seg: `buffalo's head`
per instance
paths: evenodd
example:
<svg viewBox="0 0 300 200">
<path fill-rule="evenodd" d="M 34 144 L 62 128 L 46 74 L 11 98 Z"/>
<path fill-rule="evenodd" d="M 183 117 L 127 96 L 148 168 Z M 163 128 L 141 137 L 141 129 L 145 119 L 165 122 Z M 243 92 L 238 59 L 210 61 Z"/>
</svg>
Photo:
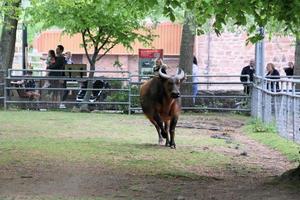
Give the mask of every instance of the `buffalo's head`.
<svg viewBox="0 0 300 200">
<path fill-rule="evenodd" d="M 180 86 L 185 77 L 184 72 L 182 69 L 178 68 L 175 76 L 170 76 L 165 73 L 162 72 L 162 68 L 160 68 L 159 73 L 160 78 L 164 80 L 163 83 L 164 90 L 165 90 L 168 96 L 172 98 L 176 98 L 180 97 Z"/>
</svg>

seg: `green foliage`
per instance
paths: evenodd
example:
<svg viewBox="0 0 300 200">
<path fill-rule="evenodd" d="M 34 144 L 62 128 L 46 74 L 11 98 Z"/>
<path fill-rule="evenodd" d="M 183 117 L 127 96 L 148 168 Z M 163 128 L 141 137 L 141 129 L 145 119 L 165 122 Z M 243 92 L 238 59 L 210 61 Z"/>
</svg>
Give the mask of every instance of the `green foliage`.
<svg viewBox="0 0 300 200">
<path fill-rule="evenodd" d="M 89 59 L 91 66 L 93 66 L 97 60 L 101 59 L 107 52 L 117 44 L 121 44 L 128 49 L 132 49 L 133 42 L 137 40 L 143 43 L 147 44 L 151 41 L 153 36 L 149 29 L 145 28 L 143 21 L 150 13 L 149 6 L 152 4 L 143 5 L 134 1 L 120 0 L 116 1 L 90 0 L 32 0 L 32 6 L 29 10 L 34 22 L 43 22 L 44 28 L 47 28 L 55 26 L 63 29 L 67 33 L 71 35 L 78 33 L 82 33 L 83 46 Z M 89 56 L 88 50 L 93 50 L 92 56 Z M 98 56 L 99 52 L 102 55 Z"/>
<path fill-rule="evenodd" d="M 128 102 L 129 100 L 128 91 L 120 92 L 120 91 L 118 92 L 113 92 L 107 97 L 107 101 L 110 102 Z M 118 81 L 109 82 L 111 83 L 112 88 L 117 88 L 128 89 L 128 87 L 126 86 L 122 86 L 122 82 Z M 120 110 L 124 113 L 128 113 L 128 105 L 117 105 L 115 106 L 114 106 L 116 110 Z M 134 107 L 138 107 L 140 106 L 139 99 L 138 97 L 131 97 L 131 106 Z M 131 86 L 131 94 L 139 94 L 139 88 L 136 86 Z"/>
<path fill-rule="evenodd" d="M 18 19 L 22 11 L 22 8 L 19 6 L 21 1 L 19 0 L 6 0 L 4 1 L 0 1 L 0 26 L 3 23 L 8 23 L 4 21 L 3 22 L 4 16 L 8 16 L 12 19 Z"/>
<path fill-rule="evenodd" d="M 252 131 L 258 133 L 268 132 L 269 133 L 277 133 L 277 131 L 274 123 L 268 124 L 263 123 L 262 120 L 261 120 L 257 118 L 250 120 L 250 124 L 252 125 L 253 129 Z"/>
<path fill-rule="evenodd" d="M 196 17 L 196 22 L 198 27 L 198 31 L 200 34 L 205 33 L 208 22 L 212 20 L 213 29 L 219 35 L 229 23 L 232 23 L 238 27 L 244 27 L 247 29 L 249 36 L 248 40 L 254 43 L 261 39 L 261 37 L 257 32 L 257 27 L 267 27 L 270 23 L 271 26 L 281 24 L 281 30 L 285 32 L 289 31 L 295 34 L 299 34 L 300 22 L 300 1 L 296 0 L 289 0 L 289 2 L 278 0 L 269 0 L 271 1 L 259 0 L 244 1 L 236 0 L 188 0 L 190 1 L 182 0 L 165 0 L 164 14 L 170 17 L 171 20 L 175 20 L 176 7 L 191 13 Z M 270 28 L 270 32 L 274 31 L 274 29 Z"/>
</svg>

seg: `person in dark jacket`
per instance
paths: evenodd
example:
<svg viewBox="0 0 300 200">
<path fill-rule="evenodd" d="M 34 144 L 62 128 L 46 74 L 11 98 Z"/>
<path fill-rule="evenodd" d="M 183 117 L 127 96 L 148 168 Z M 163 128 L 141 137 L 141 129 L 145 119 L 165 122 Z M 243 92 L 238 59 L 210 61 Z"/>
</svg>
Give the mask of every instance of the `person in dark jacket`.
<svg viewBox="0 0 300 200">
<path fill-rule="evenodd" d="M 268 63 L 266 68 L 267 72 L 266 77 L 268 79 L 280 79 L 280 75 L 279 71 L 275 69 L 275 65 L 272 63 Z M 271 91 L 275 91 L 275 90 L 274 90 L 276 86 L 276 90 L 277 92 L 279 89 L 279 82 L 271 82 L 270 87 L 271 85 Z M 267 83 L 267 89 L 269 89 L 269 83 Z M 275 83 L 275 87 L 274 86 Z"/>
<path fill-rule="evenodd" d="M 294 74 L 294 63 L 292 62 L 288 62 L 288 67 L 284 68 L 284 70 L 286 74 L 286 76 L 293 76 Z"/>
<path fill-rule="evenodd" d="M 56 49 L 56 54 L 55 63 L 51 64 L 48 68 L 48 69 L 53 70 L 65 70 L 65 58 L 63 55 L 64 48 L 62 45 L 58 45 Z M 52 80 L 50 84 L 52 88 L 63 88 L 63 81 L 59 80 Z M 56 77 L 56 78 L 64 76 L 65 73 L 61 71 L 50 71 L 49 74 L 50 77 Z M 58 96 L 59 98 L 62 94 L 63 93 L 57 90 L 53 92 L 54 99 L 53 97 L 54 102 L 55 101 L 58 101 Z"/>
<path fill-rule="evenodd" d="M 253 59 L 251 59 L 249 65 L 244 67 L 241 72 L 241 75 L 249 75 L 250 82 L 253 82 L 253 79 L 255 71 L 255 60 Z M 250 92 L 250 86 L 248 84 L 243 84 L 244 86 L 244 93 L 249 94 Z M 249 78 L 241 76 L 240 79 L 241 82 L 245 82 L 245 83 L 249 80 L 247 79 Z"/>
</svg>

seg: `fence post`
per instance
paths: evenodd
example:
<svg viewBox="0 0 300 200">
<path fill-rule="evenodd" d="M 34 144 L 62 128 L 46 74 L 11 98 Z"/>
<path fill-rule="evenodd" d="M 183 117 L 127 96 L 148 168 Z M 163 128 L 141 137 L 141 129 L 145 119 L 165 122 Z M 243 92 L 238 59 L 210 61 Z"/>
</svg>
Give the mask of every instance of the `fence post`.
<svg viewBox="0 0 300 200">
<path fill-rule="evenodd" d="M 131 83 L 132 77 L 130 71 L 128 74 L 128 88 L 129 86 L 128 95 L 128 104 L 129 102 L 128 107 L 128 114 L 131 115 L 131 102 L 132 104 L 131 99 Z"/>
<path fill-rule="evenodd" d="M 3 73 L 3 79 L 4 83 L 3 87 L 4 93 L 3 91 L 4 97 L 3 101 L 4 105 L 4 110 L 7 110 L 7 101 L 6 103 L 7 97 L 7 79 L 6 79 L 8 74 L 6 69 Z"/>
<path fill-rule="evenodd" d="M 296 102 L 296 96 L 295 98 L 296 92 L 296 83 L 292 83 L 292 108 L 293 118 L 292 116 L 293 120 L 292 118 L 293 126 L 293 141 L 295 141 L 296 125 L 295 127 L 296 119 L 296 104 L 295 106 Z"/>
</svg>

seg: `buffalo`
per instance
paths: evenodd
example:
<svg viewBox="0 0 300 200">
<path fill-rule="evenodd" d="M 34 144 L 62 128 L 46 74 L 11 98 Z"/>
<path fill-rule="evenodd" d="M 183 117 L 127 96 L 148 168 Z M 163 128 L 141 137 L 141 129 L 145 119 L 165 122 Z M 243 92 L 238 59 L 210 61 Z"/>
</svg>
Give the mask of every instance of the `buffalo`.
<svg viewBox="0 0 300 200">
<path fill-rule="evenodd" d="M 159 144 L 163 144 L 164 140 L 162 139 L 165 138 L 165 146 L 169 146 L 174 149 L 176 148 L 175 139 L 175 129 L 181 109 L 180 88 L 181 84 L 185 78 L 184 71 L 181 69 L 179 67 L 175 76 L 170 76 L 163 72 L 162 67 L 159 71 L 159 76 L 156 76 L 146 82 L 141 86 L 140 93 L 140 98 L 141 106 L 143 111 L 146 116 L 155 127 L 157 131 L 159 139 Z"/>
</svg>

